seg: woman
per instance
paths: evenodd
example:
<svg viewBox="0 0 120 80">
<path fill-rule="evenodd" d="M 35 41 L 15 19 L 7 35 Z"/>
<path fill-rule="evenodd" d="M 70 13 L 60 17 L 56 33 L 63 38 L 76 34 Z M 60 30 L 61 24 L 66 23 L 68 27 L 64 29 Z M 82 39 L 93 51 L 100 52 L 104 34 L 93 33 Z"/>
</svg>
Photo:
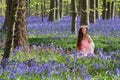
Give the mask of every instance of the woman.
<svg viewBox="0 0 120 80">
<path fill-rule="evenodd" d="M 78 35 L 77 46 L 77 50 L 82 53 L 85 55 L 83 56 L 86 56 L 90 54 L 93 54 L 94 52 L 94 47 L 95 47 L 92 39 L 88 33 L 88 26 L 84 25 L 82 25 L 79 30 Z"/>
</svg>

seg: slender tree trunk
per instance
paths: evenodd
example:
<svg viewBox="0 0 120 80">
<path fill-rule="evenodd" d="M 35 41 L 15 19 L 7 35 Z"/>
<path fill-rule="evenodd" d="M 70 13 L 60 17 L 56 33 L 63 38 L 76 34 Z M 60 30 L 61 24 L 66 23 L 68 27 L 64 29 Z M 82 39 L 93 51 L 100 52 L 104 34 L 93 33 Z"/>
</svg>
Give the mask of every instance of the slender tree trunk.
<svg viewBox="0 0 120 80">
<path fill-rule="evenodd" d="M 71 29 L 72 33 L 77 35 L 77 28 L 76 23 L 77 19 L 77 15 L 76 10 L 77 12 L 76 8 L 77 10 L 76 5 L 76 0 L 71 0 L 71 4 L 72 16 L 72 28 Z"/>
<path fill-rule="evenodd" d="M 5 18 L 3 26 L 3 29 L 8 29 L 10 20 L 10 16 L 11 10 L 12 9 L 11 6 L 12 0 L 6 0 L 6 5 L 7 5 L 5 14 Z"/>
<path fill-rule="evenodd" d="M 0 8 L 0 16 L 2 16 L 2 5 Z M 0 0 L 0 4 L 2 4 L 2 0 Z"/>
<path fill-rule="evenodd" d="M 39 14 L 39 11 L 38 8 L 39 10 L 38 6 L 39 6 L 37 2 L 36 7 L 36 16 L 40 15 Z"/>
<path fill-rule="evenodd" d="M 95 12 L 96 4 L 96 0 L 91 0 L 90 3 L 90 12 L 89 19 L 90 23 L 94 23 L 96 20 L 96 12 L 95 14 L 96 10 Z"/>
<path fill-rule="evenodd" d="M 19 0 L 18 12 L 17 13 L 17 18 L 15 26 L 15 30 L 14 34 L 15 32 L 14 37 L 14 48 L 21 46 L 21 47 L 26 48 L 24 47 L 28 46 L 28 36 L 27 31 L 26 18 L 26 14 L 25 16 L 26 12 L 26 0 Z"/>
<path fill-rule="evenodd" d="M 60 8 L 60 18 L 64 17 L 63 16 L 63 0 L 59 0 L 60 2 L 59 6 Z"/>
<path fill-rule="evenodd" d="M 68 0 L 67 0 L 66 5 L 66 15 L 70 14 L 69 13 L 69 5 Z"/>
<path fill-rule="evenodd" d="M 78 6 L 79 4 L 78 9 L 79 15 L 81 15 L 81 7 L 82 3 L 81 0 L 78 0 L 78 4 L 79 2 Z"/>
<path fill-rule="evenodd" d="M 107 2 L 107 17 L 106 15 L 107 19 L 111 19 L 111 2 Z"/>
<path fill-rule="evenodd" d="M 114 7 L 115 5 L 114 15 L 117 16 L 117 0 L 114 0 Z"/>
<path fill-rule="evenodd" d="M 42 21 L 44 21 L 44 0 L 41 0 L 41 5 L 42 17 Z"/>
<path fill-rule="evenodd" d="M 30 0 L 27 0 L 27 5 L 26 3 L 27 8 L 26 13 L 27 16 L 30 16 Z"/>
<path fill-rule="evenodd" d="M 56 13 L 55 14 L 56 20 L 60 20 L 60 13 L 59 4 L 59 0 L 56 0 L 56 11 L 55 9 Z"/>
<path fill-rule="evenodd" d="M 88 0 L 81 0 L 82 4 L 81 2 L 81 18 L 80 25 L 89 25 L 89 12 L 88 7 L 89 9 L 89 4 Z"/>
<path fill-rule="evenodd" d="M 43 0 L 44 4 L 43 3 L 44 7 L 44 19 L 46 15 L 46 0 Z"/>
<path fill-rule="evenodd" d="M 107 0 L 103 0 L 103 6 L 102 19 L 105 20 L 106 19 L 107 13 L 106 8 L 107 10 L 106 1 Z"/>
<path fill-rule="evenodd" d="M 50 12 L 49 17 L 49 21 L 54 21 L 55 19 L 55 8 L 54 10 L 55 6 L 55 1 L 54 0 L 50 0 Z"/>
<path fill-rule="evenodd" d="M 114 18 L 115 16 L 115 12 L 114 14 L 115 10 L 114 0 L 111 2 L 111 18 Z"/>
<path fill-rule="evenodd" d="M 99 8 L 99 0 L 96 0 L 96 19 L 100 19 L 100 15 Z"/>
</svg>

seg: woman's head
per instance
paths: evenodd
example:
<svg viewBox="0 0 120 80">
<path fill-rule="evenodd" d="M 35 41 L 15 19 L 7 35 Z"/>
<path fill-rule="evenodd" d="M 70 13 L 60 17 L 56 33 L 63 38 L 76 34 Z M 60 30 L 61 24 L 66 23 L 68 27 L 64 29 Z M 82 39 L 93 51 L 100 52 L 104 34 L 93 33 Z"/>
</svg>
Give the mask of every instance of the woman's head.
<svg viewBox="0 0 120 80">
<path fill-rule="evenodd" d="M 86 35 L 88 32 L 88 26 L 86 25 L 82 25 L 80 28 L 80 30 L 83 35 Z"/>
<path fill-rule="evenodd" d="M 80 28 L 78 34 L 77 47 L 78 48 L 80 48 L 81 40 L 83 39 L 83 35 L 84 37 L 88 32 L 88 26 L 87 25 L 84 25 L 80 26 Z"/>
</svg>

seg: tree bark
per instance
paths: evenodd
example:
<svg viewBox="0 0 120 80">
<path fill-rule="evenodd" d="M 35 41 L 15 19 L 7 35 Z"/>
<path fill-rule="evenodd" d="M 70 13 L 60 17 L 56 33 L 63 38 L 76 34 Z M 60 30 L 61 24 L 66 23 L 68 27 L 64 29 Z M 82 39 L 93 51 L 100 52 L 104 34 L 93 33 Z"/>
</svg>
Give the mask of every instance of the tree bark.
<svg viewBox="0 0 120 80">
<path fill-rule="evenodd" d="M 106 18 L 109 19 L 111 19 L 111 2 L 109 2 L 111 1 L 107 2 L 107 14 Z"/>
<path fill-rule="evenodd" d="M 36 3 L 36 16 L 40 15 L 39 14 L 39 7 L 38 9 L 39 5 L 40 4 Z"/>
<path fill-rule="evenodd" d="M 55 16 L 56 20 L 60 20 L 60 12 L 59 9 L 60 11 L 59 6 L 59 0 L 56 0 L 56 5 Z"/>
<path fill-rule="evenodd" d="M 117 11 L 118 13 L 117 8 L 117 0 L 114 0 L 114 7 L 115 5 L 114 15 L 117 16 Z"/>
<path fill-rule="evenodd" d="M 27 0 L 27 2 L 26 7 L 27 5 L 26 14 L 28 16 L 30 16 L 30 0 Z"/>
<path fill-rule="evenodd" d="M 71 0 L 71 4 L 72 16 L 72 28 L 71 29 L 72 33 L 77 35 L 77 28 L 76 23 L 77 19 L 77 15 L 76 10 L 77 12 L 76 7 L 76 0 Z"/>
<path fill-rule="evenodd" d="M 89 19 L 90 23 L 94 23 L 96 20 L 96 12 L 95 14 L 96 10 L 95 12 L 96 5 L 96 1 L 95 0 L 91 0 L 90 3 L 90 12 Z"/>
<path fill-rule="evenodd" d="M 46 15 L 46 0 L 44 0 L 44 19 Z"/>
<path fill-rule="evenodd" d="M 11 5 L 12 1 L 13 0 L 6 0 L 6 5 L 7 5 L 5 14 L 5 18 L 3 26 L 3 29 L 8 29 L 10 20 L 10 17 L 11 13 L 10 15 L 11 11 L 12 7 L 11 9 L 12 3 Z"/>
<path fill-rule="evenodd" d="M 15 16 L 17 11 L 18 1 L 19 0 L 11 0 L 13 1 L 9 4 L 13 5 L 11 7 L 10 13 L 9 11 L 10 17 L 9 15 L 10 20 L 9 21 L 9 25 L 7 35 L 7 39 L 6 40 L 4 52 L 3 59 L 9 58 L 10 54 L 11 47 L 13 46 L 13 35 L 16 21 L 16 17 Z"/>
<path fill-rule="evenodd" d="M 0 16 L 2 16 L 2 5 L 0 8 Z M 2 4 L 2 0 L 0 0 L 0 4 Z"/>
<path fill-rule="evenodd" d="M 60 5 L 59 3 L 60 11 L 60 18 L 64 17 L 63 16 L 63 0 L 59 0 L 60 2 L 59 1 Z"/>
<path fill-rule="evenodd" d="M 41 5 L 42 17 L 42 21 L 44 21 L 44 0 L 41 0 Z"/>
<path fill-rule="evenodd" d="M 115 4 L 114 0 L 111 2 L 111 18 L 114 18 L 115 16 L 115 12 L 114 14 L 115 10 L 115 7 L 114 2 Z"/>
<path fill-rule="evenodd" d="M 28 47 L 28 36 L 27 31 L 26 18 L 26 14 L 25 16 L 26 12 L 26 0 L 19 0 L 19 4 L 17 14 L 17 18 L 15 26 L 14 37 L 14 48 L 19 47 L 19 46 L 25 48 L 27 45 Z"/>
<path fill-rule="evenodd" d="M 68 0 L 67 0 L 66 5 L 66 15 L 70 14 L 69 13 L 69 5 Z"/>
<path fill-rule="evenodd" d="M 107 10 L 106 12 L 107 7 L 106 4 L 106 0 L 103 0 L 103 8 L 102 15 L 102 19 L 105 20 L 107 15 Z"/>
<path fill-rule="evenodd" d="M 55 19 L 55 8 L 54 10 L 55 6 L 55 1 L 54 0 L 50 0 L 50 8 L 49 19 L 47 20 L 51 21 L 54 21 Z"/>
<path fill-rule="evenodd" d="M 78 4 L 79 2 L 78 6 L 79 4 L 78 9 L 79 15 L 81 15 L 81 7 L 82 3 L 81 0 L 78 0 Z"/>
<path fill-rule="evenodd" d="M 100 19 L 100 15 L 99 8 L 99 0 L 96 0 L 96 19 Z"/>
<path fill-rule="evenodd" d="M 82 4 L 81 2 L 81 16 L 80 25 L 89 25 L 89 12 L 88 7 L 89 9 L 89 4 L 88 0 L 81 0 Z"/>
</svg>

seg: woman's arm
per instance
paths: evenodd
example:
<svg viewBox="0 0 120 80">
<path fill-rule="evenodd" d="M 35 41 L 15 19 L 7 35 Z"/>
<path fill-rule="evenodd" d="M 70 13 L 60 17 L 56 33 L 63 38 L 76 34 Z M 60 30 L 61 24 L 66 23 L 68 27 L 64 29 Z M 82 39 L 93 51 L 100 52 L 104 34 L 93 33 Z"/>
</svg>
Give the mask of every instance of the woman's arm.
<svg viewBox="0 0 120 80">
<path fill-rule="evenodd" d="M 88 42 L 90 43 L 94 42 L 93 41 L 90 35 L 88 35 Z"/>
</svg>

